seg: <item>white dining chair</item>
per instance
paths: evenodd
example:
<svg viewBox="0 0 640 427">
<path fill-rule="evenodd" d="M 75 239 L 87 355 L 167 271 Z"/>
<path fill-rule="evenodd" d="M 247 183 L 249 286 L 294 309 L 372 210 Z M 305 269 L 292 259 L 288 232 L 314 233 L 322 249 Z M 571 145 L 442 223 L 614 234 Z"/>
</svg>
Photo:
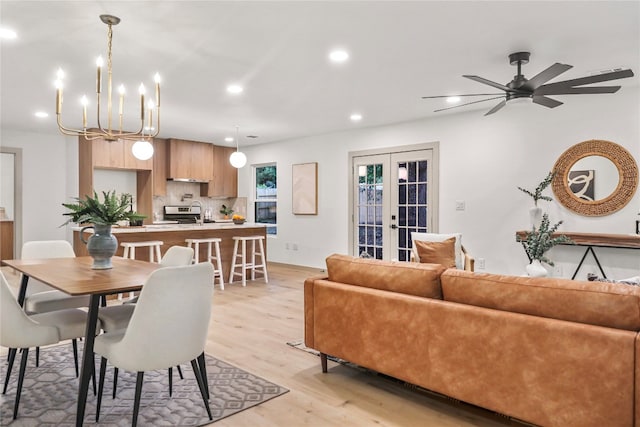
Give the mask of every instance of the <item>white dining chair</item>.
<svg viewBox="0 0 640 427">
<path fill-rule="evenodd" d="M 105 307 L 100 309 L 98 316 L 101 321 L 102 327 L 105 332 L 110 332 L 126 328 L 136 307 L 137 297 L 132 300 L 128 301 L 123 304 Z M 171 246 L 162 257 L 160 263 L 164 267 L 186 266 L 191 265 L 194 254 L 194 249 L 182 246 Z M 114 368 L 114 373 L 112 397 L 115 398 L 117 389 L 118 369 Z M 172 394 L 173 376 L 172 368 L 169 368 L 169 388 L 170 395 Z M 180 378 L 184 378 L 180 366 L 177 366 Z"/>
<path fill-rule="evenodd" d="M 142 289 L 134 312 L 126 329 L 105 333 L 97 337 L 94 344 L 94 352 L 101 356 L 96 417 L 96 423 L 99 419 L 106 366 L 107 361 L 116 367 L 137 373 L 132 426 L 136 426 L 145 371 L 164 369 L 190 361 L 210 420 L 212 417 L 202 375 L 196 359 L 204 352 L 211 312 L 213 289 L 213 266 L 209 263 L 200 263 L 187 266 L 162 268 L 155 271 L 149 276 Z"/>
<path fill-rule="evenodd" d="M 11 291 L 5 276 L 0 271 L 0 345 L 14 349 L 22 349 L 22 354 L 13 412 L 13 419 L 17 418 L 20 399 L 24 381 L 29 348 L 54 344 L 69 339 L 75 340 L 84 336 L 87 317 L 87 313 L 79 309 L 68 309 L 52 311 L 40 314 L 27 315 L 19 305 Z M 8 366 L 3 391 L 5 395 L 16 354 L 15 350 L 8 362 Z"/>
<path fill-rule="evenodd" d="M 72 308 L 88 307 L 89 302 L 89 296 L 71 296 L 61 291 L 55 289 L 35 279 L 30 278 L 26 293 L 24 304 L 24 308 L 27 313 L 42 313 L 50 311 Z M 75 253 L 71 244 L 64 240 L 52 240 L 48 241 L 32 241 L 24 243 L 22 248 L 21 259 L 26 260 L 49 258 L 68 258 L 75 257 Z"/>
</svg>

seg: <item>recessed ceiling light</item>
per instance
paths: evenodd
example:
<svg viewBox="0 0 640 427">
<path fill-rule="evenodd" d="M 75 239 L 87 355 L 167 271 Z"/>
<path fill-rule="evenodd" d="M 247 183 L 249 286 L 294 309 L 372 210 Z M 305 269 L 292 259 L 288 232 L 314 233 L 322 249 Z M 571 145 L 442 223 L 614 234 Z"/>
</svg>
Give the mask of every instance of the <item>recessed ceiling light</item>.
<svg viewBox="0 0 640 427">
<path fill-rule="evenodd" d="M 48 113 L 47 113 L 43 111 L 39 111 L 34 114 L 34 115 L 39 118 L 47 118 L 49 116 Z"/>
<path fill-rule="evenodd" d="M 347 52 L 343 50 L 335 50 L 331 52 L 330 51 L 329 58 L 330 60 L 335 63 L 342 63 L 348 60 L 349 56 L 348 52 Z"/>
<path fill-rule="evenodd" d="M 362 115 L 358 113 L 354 113 L 350 115 L 350 120 L 356 122 L 362 120 Z"/>
<path fill-rule="evenodd" d="M 234 140 L 234 138 L 232 137 L 226 137 L 224 138 L 225 142 L 233 142 Z"/>
<path fill-rule="evenodd" d="M 239 85 L 235 84 L 234 84 L 227 86 L 227 88 L 226 89 L 228 93 L 234 94 L 238 94 L 243 92 L 243 87 Z"/>
<path fill-rule="evenodd" d="M 445 99 L 449 103 L 456 103 L 460 102 L 461 98 L 458 96 L 451 96 Z"/>
<path fill-rule="evenodd" d="M 4 28 L 0 28 L 0 39 L 13 39 L 17 38 L 17 33 L 14 31 L 8 28 L 2 27 Z"/>
</svg>

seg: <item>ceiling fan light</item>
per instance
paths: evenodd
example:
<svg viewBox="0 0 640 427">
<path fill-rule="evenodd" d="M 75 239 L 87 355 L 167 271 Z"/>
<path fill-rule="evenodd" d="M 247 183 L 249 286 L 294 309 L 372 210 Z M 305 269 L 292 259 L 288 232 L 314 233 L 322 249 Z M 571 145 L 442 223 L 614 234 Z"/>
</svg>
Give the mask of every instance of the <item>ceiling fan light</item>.
<svg viewBox="0 0 640 427">
<path fill-rule="evenodd" d="M 231 154 L 229 160 L 232 166 L 239 169 L 245 166 L 247 161 L 246 155 L 242 152 L 236 151 Z"/>
<path fill-rule="evenodd" d="M 132 147 L 132 152 L 135 157 L 140 160 L 147 160 L 151 158 L 154 153 L 154 149 L 152 144 L 145 140 L 139 140 L 134 143 Z"/>
</svg>

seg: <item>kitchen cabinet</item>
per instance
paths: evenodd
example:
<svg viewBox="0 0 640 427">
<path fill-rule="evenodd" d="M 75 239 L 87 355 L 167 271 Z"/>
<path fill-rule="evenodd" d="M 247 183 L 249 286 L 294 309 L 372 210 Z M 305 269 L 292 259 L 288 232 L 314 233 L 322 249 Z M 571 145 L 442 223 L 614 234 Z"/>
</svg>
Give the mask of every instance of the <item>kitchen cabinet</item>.
<svg viewBox="0 0 640 427">
<path fill-rule="evenodd" d="M 233 198 L 237 197 L 237 169 L 232 166 L 229 161 L 229 157 L 236 149 L 232 147 L 214 146 L 213 147 L 213 176 L 207 187 L 206 195 L 210 197 L 220 197 Z"/>
<path fill-rule="evenodd" d="M 167 141 L 164 139 L 154 138 L 154 145 L 153 168 L 153 196 L 165 196 L 167 193 Z"/>
<path fill-rule="evenodd" d="M 14 222 L 10 220 L 0 220 L 0 260 L 6 260 L 14 258 Z"/>
<path fill-rule="evenodd" d="M 189 179 L 199 181 L 211 181 L 213 176 L 213 145 L 209 143 L 175 139 L 169 139 L 168 141 L 167 178 L 180 179 Z"/>
<path fill-rule="evenodd" d="M 153 160 L 140 160 L 135 157 L 132 152 L 132 147 L 135 141 L 115 140 L 117 141 L 107 141 L 103 139 L 97 139 L 90 141 L 85 140 L 82 144 L 92 151 L 91 157 L 94 168 L 117 169 L 151 170 L 153 167 Z"/>
</svg>

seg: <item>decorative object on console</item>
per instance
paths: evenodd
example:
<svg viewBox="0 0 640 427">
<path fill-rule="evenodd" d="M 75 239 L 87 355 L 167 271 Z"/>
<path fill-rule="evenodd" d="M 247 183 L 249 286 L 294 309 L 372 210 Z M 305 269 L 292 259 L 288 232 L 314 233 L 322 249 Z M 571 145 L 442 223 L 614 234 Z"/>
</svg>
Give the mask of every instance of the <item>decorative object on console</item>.
<svg viewBox="0 0 640 427">
<path fill-rule="evenodd" d="M 517 236 L 517 241 L 521 242 L 531 262 L 526 269 L 528 274 L 533 277 L 547 276 L 546 270 L 542 265 L 543 262 L 553 267 L 554 263 L 544 255 L 548 250 L 557 245 L 571 243 L 571 239 L 566 236 L 562 235 L 554 237 L 552 235 L 564 221 L 559 221 L 551 227 L 547 212 L 544 213 L 539 228 L 533 227 L 532 231 L 526 233 L 524 239 Z"/>
<path fill-rule="evenodd" d="M 615 93 L 622 87 L 618 86 L 584 86 L 589 84 L 626 78 L 634 76 L 633 72 L 629 69 L 622 70 L 618 69 L 585 77 L 563 81 L 544 84 L 573 67 L 571 65 L 556 63 L 529 79 L 525 78 L 521 71 L 521 66 L 529 62 L 530 52 L 516 52 L 509 55 L 509 61 L 511 65 L 517 66 L 517 74 L 508 84 L 502 84 L 474 75 L 462 75 L 464 77 L 500 90 L 506 93 L 489 93 L 454 95 L 430 96 L 422 97 L 423 99 L 461 97 L 491 96 L 493 97 L 435 110 L 436 112 L 492 100 L 502 99 L 499 103 L 486 113 L 485 116 L 495 113 L 504 107 L 507 102 L 531 99 L 533 103 L 550 108 L 554 108 L 564 103 L 548 97 L 548 95 L 593 94 Z"/>
<path fill-rule="evenodd" d="M 89 255 L 94 258 L 92 269 L 108 269 L 112 268 L 111 258 L 116 252 L 118 245 L 117 239 L 111 232 L 111 226 L 121 221 L 136 222 L 146 217 L 131 210 L 132 198 L 130 194 L 124 193 L 118 197 L 115 191 L 102 192 L 104 200 L 100 201 L 98 194 L 94 191 L 94 197 L 87 196 L 85 200 L 76 197 L 77 203 L 63 203 L 62 205 L 71 211 L 62 215 L 71 217 L 63 225 L 73 222 L 80 224 L 91 223 L 92 225 L 84 227 L 80 230 L 80 238 L 86 244 Z M 90 228 L 94 229 L 94 233 L 86 242 L 82 236 L 83 231 Z"/>
<path fill-rule="evenodd" d="M 142 160 L 148 160 L 153 154 L 153 146 L 147 141 L 158 135 L 160 128 L 160 76 L 156 73 L 154 77 L 155 89 L 155 101 L 151 100 L 145 105 L 145 89 L 142 83 L 139 88 L 140 100 L 140 128 L 135 132 L 123 131 L 123 122 L 125 89 L 122 84 L 118 89 L 119 95 L 118 130 L 113 129 L 112 105 L 112 27 L 120 22 L 120 18 L 112 15 L 102 14 L 99 19 L 108 26 L 107 39 L 107 127 L 102 127 L 101 116 L 102 72 L 103 60 L 100 56 L 96 62 L 97 68 L 96 91 L 96 104 L 97 128 L 87 128 L 87 109 L 88 101 L 86 96 L 82 97 L 83 112 L 81 129 L 66 128 L 62 123 L 63 83 L 64 73 L 60 68 L 57 73 L 56 88 L 56 113 L 59 130 L 65 135 L 80 136 L 88 140 L 101 138 L 107 141 L 115 141 L 120 139 L 136 141 L 132 148 L 133 155 Z M 154 122 L 153 115 L 153 109 L 156 109 L 156 117 Z"/>
<path fill-rule="evenodd" d="M 555 174 L 552 184 L 553 191 L 558 201 L 566 208 L 578 214 L 586 216 L 605 216 L 621 210 L 632 200 L 638 186 L 638 166 L 631 153 L 621 146 L 613 142 L 602 140 L 587 140 L 574 145 L 565 151 L 558 159 L 553 168 Z M 595 200 L 586 200 L 572 190 L 570 186 L 570 174 L 575 171 L 585 169 L 588 161 L 590 170 L 593 165 L 598 176 L 598 186 L 604 185 L 604 190 L 596 189 Z"/>
<path fill-rule="evenodd" d="M 549 186 L 552 181 L 555 174 L 554 172 L 550 172 L 538 185 L 534 191 L 530 191 L 521 187 L 517 187 L 517 188 L 533 198 L 534 203 L 534 207 L 530 208 L 530 217 L 531 227 L 535 227 L 539 224 L 541 220 L 542 210 L 538 205 L 538 200 L 550 201 L 553 199 L 549 196 L 545 196 L 541 193 Z"/>
</svg>

